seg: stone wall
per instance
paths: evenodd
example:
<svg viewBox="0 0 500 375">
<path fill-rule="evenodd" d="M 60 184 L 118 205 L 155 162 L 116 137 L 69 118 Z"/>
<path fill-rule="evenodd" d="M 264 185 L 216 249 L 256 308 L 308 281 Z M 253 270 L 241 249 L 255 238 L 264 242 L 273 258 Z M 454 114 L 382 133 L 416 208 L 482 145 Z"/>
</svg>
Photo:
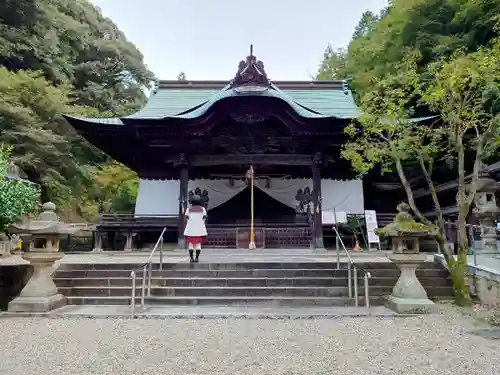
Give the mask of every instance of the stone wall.
<svg viewBox="0 0 500 375">
<path fill-rule="evenodd" d="M 482 305 L 492 307 L 500 305 L 500 274 L 489 270 L 485 270 L 475 266 L 469 266 L 469 287 L 472 295 L 476 297 Z"/>
<path fill-rule="evenodd" d="M 476 265 L 472 264 L 470 259 L 468 266 L 468 282 L 471 295 L 477 299 L 481 305 L 489 307 L 500 306 L 500 269 L 495 269 L 484 266 L 483 264 L 491 264 L 492 260 L 497 261 L 496 259 L 490 258 L 485 258 L 481 261 L 484 262 Z M 435 254 L 435 260 L 440 263 L 445 267 L 448 268 L 443 256 L 439 254 Z M 488 262 L 484 259 L 489 259 L 490 261 Z"/>
</svg>

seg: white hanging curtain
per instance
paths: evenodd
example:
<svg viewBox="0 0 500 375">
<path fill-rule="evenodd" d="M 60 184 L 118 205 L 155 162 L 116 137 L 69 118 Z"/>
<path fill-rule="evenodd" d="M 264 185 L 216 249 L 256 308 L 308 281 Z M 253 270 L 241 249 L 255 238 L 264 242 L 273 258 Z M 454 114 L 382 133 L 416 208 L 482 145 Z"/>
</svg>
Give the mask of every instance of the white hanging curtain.
<svg viewBox="0 0 500 375">
<path fill-rule="evenodd" d="M 289 207 L 296 208 L 299 202 L 296 199 L 297 191 L 300 189 L 304 190 L 308 185 L 312 189 L 312 179 L 281 179 L 271 178 L 269 182 L 265 179 L 256 179 L 255 186 L 276 200 Z M 269 187 L 265 186 L 269 184 Z"/>
<path fill-rule="evenodd" d="M 152 180 L 140 179 L 138 194 L 135 209 L 135 215 L 178 215 L 179 180 Z M 362 180 L 354 180 L 340 181 L 323 179 L 322 184 L 322 211 L 342 211 L 352 214 L 364 214 L 364 201 Z M 298 190 L 308 187 L 312 190 L 312 179 L 272 179 L 268 182 L 264 179 L 255 179 L 255 186 L 273 198 L 291 208 L 297 207 L 296 195 Z M 188 191 L 194 191 L 198 186 L 202 192 L 206 189 L 209 197 L 208 210 L 212 209 L 226 202 L 247 187 L 245 181 L 235 179 L 232 185 L 228 179 L 212 180 L 201 179 L 197 180 L 190 180 L 188 184 Z"/>
<path fill-rule="evenodd" d="M 156 215 L 160 216 L 167 215 L 178 215 L 179 211 L 179 180 L 158 180 L 140 179 L 139 184 L 138 193 L 135 206 L 135 217 Z"/>
<path fill-rule="evenodd" d="M 324 179 L 321 181 L 322 187 L 322 211 L 342 211 L 351 214 L 364 214 L 364 200 L 362 180 L 336 180 Z"/>
<path fill-rule="evenodd" d="M 233 180 L 234 184 L 231 184 L 229 179 L 219 179 L 217 180 L 201 179 L 190 180 L 188 184 L 188 191 L 194 191 L 198 187 L 202 193 L 205 189 L 207 191 L 209 199 L 208 206 L 208 210 L 210 210 L 221 205 L 245 189 L 246 185 L 245 181 L 237 179 Z"/>
</svg>

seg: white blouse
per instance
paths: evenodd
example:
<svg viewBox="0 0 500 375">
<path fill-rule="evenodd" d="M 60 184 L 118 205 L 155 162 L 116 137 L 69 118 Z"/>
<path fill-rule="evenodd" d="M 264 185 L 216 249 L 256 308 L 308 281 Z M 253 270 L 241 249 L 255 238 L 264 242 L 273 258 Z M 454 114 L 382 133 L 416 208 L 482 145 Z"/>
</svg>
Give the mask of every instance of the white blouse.
<svg viewBox="0 0 500 375">
<path fill-rule="evenodd" d="M 189 207 L 185 214 L 188 218 L 184 232 L 184 236 L 194 237 L 205 236 L 207 235 L 207 232 L 204 217 L 208 216 L 207 215 L 207 211 L 204 207 L 202 212 L 191 212 Z"/>
</svg>

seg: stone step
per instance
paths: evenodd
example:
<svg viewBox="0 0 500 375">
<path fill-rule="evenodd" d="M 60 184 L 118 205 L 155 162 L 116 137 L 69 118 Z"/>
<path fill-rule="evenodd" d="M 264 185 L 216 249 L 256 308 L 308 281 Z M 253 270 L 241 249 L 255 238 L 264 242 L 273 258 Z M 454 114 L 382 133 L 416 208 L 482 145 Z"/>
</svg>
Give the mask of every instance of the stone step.
<svg viewBox="0 0 500 375">
<path fill-rule="evenodd" d="M 260 306 L 264 307 L 283 306 L 297 307 L 308 306 L 354 306 L 354 300 L 349 298 L 341 297 L 290 297 L 286 296 L 278 297 L 211 297 L 204 296 L 192 297 L 182 297 L 175 296 L 171 297 L 145 297 L 145 306 L 157 305 L 167 306 L 170 305 L 214 305 L 237 306 Z M 130 305 L 131 297 L 67 297 L 68 303 L 72 305 Z M 385 300 L 379 297 L 370 297 L 370 302 L 372 306 L 382 305 Z M 140 311 L 140 298 L 136 296 L 136 308 Z M 364 298 L 360 296 L 359 301 L 359 306 L 364 306 Z"/>
<path fill-rule="evenodd" d="M 287 286 L 343 286 L 347 285 L 347 277 L 302 277 L 268 278 L 257 277 L 243 278 L 169 278 L 152 277 L 152 285 L 158 286 L 173 287 L 177 286 L 182 287 L 206 287 L 217 286 L 221 287 L 254 286 L 258 287 Z M 102 278 L 86 277 L 70 278 L 55 278 L 54 281 L 58 287 L 96 287 L 131 286 L 132 282 L 131 277 L 116 277 Z M 423 286 L 452 286 L 451 280 L 446 278 L 423 277 L 419 279 Z M 369 285 L 392 286 L 395 284 L 395 278 L 389 277 L 374 277 L 369 280 Z M 358 276 L 358 284 L 363 285 L 364 279 Z M 137 279 L 137 285 L 142 285 L 142 276 Z"/>
<path fill-rule="evenodd" d="M 347 269 L 342 269 L 338 270 L 334 268 L 328 269 L 258 269 L 236 270 L 202 270 L 194 268 L 189 270 L 173 270 L 153 271 L 154 277 L 177 278 L 187 278 L 191 277 L 210 278 L 239 278 L 262 277 L 343 277 L 347 278 L 348 273 Z M 52 275 L 56 278 L 83 277 L 107 278 L 112 277 L 130 277 L 131 271 L 117 269 L 115 270 L 58 270 Z M 450 273 L 443 269 L 420 269 L 416 271 L 418 277 L 425 277 L 448 278 Z M 400 273 L 399 269 L 391 269 L 379 268 L 370 270 L 372 277 L 399 277 Z M 136 277 L 141 277 L 143 271 L 139 271 Z M 358 272 L 358 276 L 362 276 L 364 272 Z"/>
<path fill-rule="evenodd" d="M 348 290 L 347 285 L 339 287 L 164 287 L 152 286 L 151 291 L 151 296 L 187 296 L 191 297 L 202 296 L 223 297 L 236 296 L 240 297 L 275 296 L 288 296 L 307 297 L 305 296 L 339 297 L 348 296 Z M 66 296 L 131 296 L 131 287 L 124 287 L 107 287 L 103 288 L 95 287 L 58 287 L 60 293 Z M 136 293 L 141 293 L 141 287 L 136 287 Z"/>
<path fill-rule="evenodd" d="M 208 271 L 221 270 L 251 270 L 255 269 L 268 270 L 318 269 L 336 269 L 337 265 L 335 261 L 321 262 L 255 262 L 233 263 L 206 263 L 202 262 L 194 264 L 186 261 L 178 263 L 163 263 L 163 270 L 204 270 Z M 58 271 L 73 270 L 127 270 L 131 271 L 140 267 L 143 263 L 91 263 L 87 264 L 61 264 Z M 397 266 L 390 262 L 381 263 L 377 262 L 368 263 L 364 262 L 356 262 L 355 264 L 358 268 L 368 270 L 389 269 L 398 270 Z M 426 270 L 443 270 L 442 266 L 433 262 L 425 262 L 418 268 Z M 347 269 L 347 263 L 344 262 L 339 264 L 341 269 Z M 153 270 L 159 269 L 159 263 L 153 263 Z"/>
<path fill-rule="evenodd" d="M 216 298 L 233 296 L 238 297 L 258 297 L 262 296 L 273 297 L 280 297 L 284 296 L 295 297 L 348 297 L 348 287 L 346 285 L 330 287 L 307 286 L 301 287 L 222 287 L 218 286 L 210 287 L 165 287 L 151 286 L 151 296 L 187 296 L 191 297 L 208 296 Z M 92 287 L 83 286 L 79 287 L 58 287 L 59 293 L 68 296 L 82 296 L 91 297 L 114 296 L 131 296 L 131 288 L 128 286 L 98 287 Z M 436 286 L 424 286 L 430 298 L 450 296 L 450 287 Z M 387 295 L 391 294 L 393 286 L 388 285 L 386 286 L 370 286 L 369 291 L 370 295 L 377 296 Z M 141 286 L 136 286 L 136 295 L 141 294 Z M 364 294 L 364 289 L 361 284 L 358 290 L 359 294 Z"/>
<path fill-rule="evenodd" d="M 163 270 L 190 270 L 194 268 L 198 270 L 233 270 L 272 269 L 330 269 L 336 267 L 336 263 L 328 262 L 253 262 L 231 263 L 206 263 L 202 262 L 194 264 L 186 261 L 178 263 L 163 263 Z M 60 264 L 59 270 L 129 270 L 138 269 L 143 263 L 99 263 L 89 264 Z M 152 267 L 155 270 L 159 269 L 159 263 L 153 263 Z M 347 263 L 341 263 L 339 267 L 347 269 Z M 387 263 L 390 268 L 393 264 Z"/>
</svg>

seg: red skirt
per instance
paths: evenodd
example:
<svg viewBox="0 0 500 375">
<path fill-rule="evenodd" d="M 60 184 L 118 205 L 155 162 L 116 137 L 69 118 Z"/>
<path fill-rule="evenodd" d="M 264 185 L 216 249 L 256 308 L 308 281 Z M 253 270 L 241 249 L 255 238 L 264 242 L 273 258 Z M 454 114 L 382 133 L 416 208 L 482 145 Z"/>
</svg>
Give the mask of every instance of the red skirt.
<svg viewBox="0 0 500 375">
<path fill-rule="evenodd" d="M 185 236 L 185 239 L 186 243 L 194 245 L 198 244 L 202 244 L 205 242 L 206 236 Z"/>
</svg>

